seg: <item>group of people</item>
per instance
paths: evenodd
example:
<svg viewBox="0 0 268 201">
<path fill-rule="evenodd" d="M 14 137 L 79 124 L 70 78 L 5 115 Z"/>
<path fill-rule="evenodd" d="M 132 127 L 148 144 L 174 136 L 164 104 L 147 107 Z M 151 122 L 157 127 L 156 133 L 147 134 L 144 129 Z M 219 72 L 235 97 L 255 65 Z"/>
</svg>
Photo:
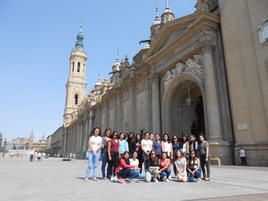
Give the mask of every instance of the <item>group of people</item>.
<svg viewBox="0 0 268 201">
<path fill-rule="evenodd" d="M 37 150 L 34 151 L 33 149 L 30 153 L 30 162 L 37 161 L 38 162 L 43 161 L 41 160 L 45 157 L 45 153 L 38 152 Z"/>
<path fill-rule="evenodd" d="M 102 157 L 102 164 L 101 168 L 103 180 L 117 181 L 121 183 L 126 183 L 125 179 L 128 178 L 130 182 L 138 181 L 143 179 L 147 182 L 156 182 L 163 181 L 168 182 L 171 178 L 172 169 L 177 180 L 181 182 L 186 182 L 201 181 L 201 169 L 203 174 L 203 180 L 208 181 L 210 180 L 210 160 L 209 145 L 202 134 L 199 137 L 199 142 L 194 135 L 191 135 L 189 140 L 187 135 L 183 135 L 180 140 L 176 135 L 171 138 L 168 134 L 164 134 L 161 140 L 161 135 L 146 132 L 143 137 L 139 134 L 134 135 L 133 131 L 126 136 L 123 132 L 119 133 L 110 129 L 106 129 L 101 137 L 101 128 L 95 127 L 90 136 L 88 142 L 88 166 L 84 180 L 84 181 L 88 181 L 91 170 L 93 167 L 93 181 L 97 181 L 97 167 L 100 156 Z"/>
</svg>

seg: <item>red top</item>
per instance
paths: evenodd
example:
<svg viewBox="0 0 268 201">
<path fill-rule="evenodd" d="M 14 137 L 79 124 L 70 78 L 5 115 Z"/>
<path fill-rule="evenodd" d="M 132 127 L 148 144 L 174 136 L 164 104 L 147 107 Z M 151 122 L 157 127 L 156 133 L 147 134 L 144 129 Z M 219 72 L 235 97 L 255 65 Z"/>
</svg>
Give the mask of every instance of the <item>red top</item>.
<svg viewBox="0 0 268 201">
<path fill-rule="evenodd" d="M 159 160 L 159 164 L 161 168 L 165 167 L 166 165 L 170 163 L 170 159 L 166 158 L 163 162 L 160 158 Z"/>
<path fill-rule="evenodd" d="M 113 152 L 118 152 L 119 150 L 119 142 L 116 142 L 116 141 L 112 139 L 110 140 L 111 144 L 110 151 Z"/>
<path fill-rule="evenodd" d="M 131 165 L 129 165 L 127 164 L 125 159 L 123 158 L 121 158 L 119 164 L 116 169 L 115 171 L 116 173 L 120 171 L 121 169 L 126 168 L 135 168 L 135 166 Z"/>
</svg>

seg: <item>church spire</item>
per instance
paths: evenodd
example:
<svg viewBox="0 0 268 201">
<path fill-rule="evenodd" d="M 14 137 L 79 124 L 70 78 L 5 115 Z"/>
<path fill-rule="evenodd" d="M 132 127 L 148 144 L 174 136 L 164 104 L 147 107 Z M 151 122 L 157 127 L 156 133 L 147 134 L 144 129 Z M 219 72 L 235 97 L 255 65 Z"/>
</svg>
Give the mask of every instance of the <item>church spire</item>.
<svg viewBox="0 0 268 201">
<path fill-rule="evenodd" d="M 168 0 L 166 0 L 166 6 L 165 10 L 169 10 L 169 5 Z"/>
<path fill-rule="evenodd" d="M 156 14 L 154 22 L 154 24 L 160 24 L 161 22 L 158 12 L 158 7 L 156 7 Z"/>
<path fill-rule="evenodd" d="M 75 50 L 83 51 L 84 50 L 83 47 L 84 49 L 83 43 L 83 39 L 84 39 L 82 31 L 82 24 L 80 24 L 80 30 L 77 36 L 77 41 L 75 45 Z"/>
<path fill-rule="evenodd" d="M 166 7 L 164 12 L 161 16 L 162 23 L 165 23 L 174 19 L 175 17 L 174 13 L 170 10 L 169 5 L 169 4 L 168 0 L 166 0 Z"/>
</svg>

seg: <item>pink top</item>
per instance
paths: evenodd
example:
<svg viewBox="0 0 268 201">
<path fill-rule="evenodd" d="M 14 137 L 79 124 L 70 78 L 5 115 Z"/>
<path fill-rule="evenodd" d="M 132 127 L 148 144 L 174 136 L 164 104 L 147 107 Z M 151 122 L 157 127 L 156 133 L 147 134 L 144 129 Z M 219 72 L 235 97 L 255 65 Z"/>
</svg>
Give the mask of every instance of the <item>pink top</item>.
<svg viewBox="0 0 268 201">
<path fill-rule="evenodd" d="M 126 168 L 133 168 L 136 166 L 130 165 L 127 164 L 125 159 L 123 158 L 121 158 L 119 163 L 118 166 L 117 166 L 115 171 L 116 173 L 120 171 L 121 169 Z"/>
<path fill-rule="evenodd" d="M 116 141 L 112 139 L 110 140 L 111 144 L 110 151 L 113 152 L 118 152 L 119 150 L 119 142 L 116 142 Z"/>
<path fill-rule="evenodd" d="M 160 158 L 159 160 L 159 164 L 161 168 L 162 168 L 169 164 L 170 163 L 170 159 L 166 158 L 163 162 Z"/>
</svg>

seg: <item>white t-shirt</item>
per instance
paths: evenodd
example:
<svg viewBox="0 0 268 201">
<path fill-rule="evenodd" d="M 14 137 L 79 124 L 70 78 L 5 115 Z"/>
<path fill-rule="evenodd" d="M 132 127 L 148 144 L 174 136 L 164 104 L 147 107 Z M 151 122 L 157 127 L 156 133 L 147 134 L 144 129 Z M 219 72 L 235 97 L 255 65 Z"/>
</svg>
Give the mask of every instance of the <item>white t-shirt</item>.
<svg viewBox="0 0 268 201">
<path fill-rule="evenodd" d="M 240 151 L 240 157 L 245 157 L 245 151 L 246 150 L 242 149 Z"/>
<path fill-rule="evenodd" d="M 151 151 L 153 143 L 154 142 L 148 139 L 148 140 L 143 139 L 141 142 L 141 145 L 143 145 L 143 147 L 146 152 Z"/>
<path fill-rule="evenodd" d="M 92 148 L 95 150 L 98 148 L 99 148 L 100 145 L 98 145 L 102 142 L 102 138 L 100 136 L 94 137 L 96 136 L 92 136 L 90 139 Z M 90 148 L 90 146 L 88 150 L 91 151 L 92 151 Z"/>
<path fill-rule="evenodd" d="M 138 159 L 132 160 L 134 159 L 130 159 L 130 165 L 132 165 L 136 167 L 138 167 L 139 163 L 139 160 Z"/>
<path fill-rule="evenodd" d="M 165 141 L 161 142 L 164 144 L 164 148 L 163 152 L 167 152 L 167 155 L 170 156 L 171 148 L 171 143 L 167 142 L 168 141 L 164 142 Z"/>
</svg>

